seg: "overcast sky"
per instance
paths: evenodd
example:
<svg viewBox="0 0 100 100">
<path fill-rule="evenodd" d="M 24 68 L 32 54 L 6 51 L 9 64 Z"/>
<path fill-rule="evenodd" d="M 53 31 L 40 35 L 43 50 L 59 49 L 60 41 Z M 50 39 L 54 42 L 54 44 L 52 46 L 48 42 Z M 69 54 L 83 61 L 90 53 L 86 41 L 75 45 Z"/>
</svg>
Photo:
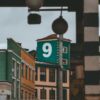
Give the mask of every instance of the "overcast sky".
<svg viewBox="0 0 100 100">
<path fill-rule="evenodd" d="M 22 43 L 22 46 L 25 48 L 27 48 L 31 50 L 34 49 L 36 49 L 36 40 L 40 38 L 42 38 L 49 35 L 55 33 L 52 30 L 51 25 L 52 27 L 52 22 L 57 18 L 59 17 L 60 13 L 60 11 L 51 11 L 53 12 L 49 11 L 50 12 L 44 11 L 46 12 L 41 11 L 40 14 L 42 18 L 42 22 L 41 24 L 33 25 L 29 25 L 27 22 L 28 11 L 27 8 L 22 8 L 24 7 L 18 8 L 20 7 L 16 8 L 17 7 L 11 8 L 12 7 L 8 8 L 2 8 L 1 6 L 0 11 L 0 43 L 6 43 L 7 38 L 12 38 L 16 41 Z M 66 20 L 67 21 L 69 26 L 68 30 L 64 36 L 64 37 L 72 40 L 72 42 L 75 42 L 76 40 L 76 21 L 75 12 L 69 12 L 65 11 L 67 12 L 63 12 L 63 16 Z"/>
</svg>

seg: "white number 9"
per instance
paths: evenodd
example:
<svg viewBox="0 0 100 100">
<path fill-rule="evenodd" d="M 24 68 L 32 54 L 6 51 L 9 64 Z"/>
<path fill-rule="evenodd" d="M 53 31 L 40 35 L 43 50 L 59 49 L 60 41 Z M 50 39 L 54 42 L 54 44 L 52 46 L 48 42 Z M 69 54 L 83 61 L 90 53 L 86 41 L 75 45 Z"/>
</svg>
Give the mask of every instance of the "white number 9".
<svg viewBox="0 0 100 100">
<path fill-rule="evenodd" d="M 47 43 L 43 44 L 43 45 L 42 49 L 44 53 L 43 52 L 43 56 L 47 58 L 51 56 L 52 52 L 52 47 L 50 43 Z"/>
</svg>

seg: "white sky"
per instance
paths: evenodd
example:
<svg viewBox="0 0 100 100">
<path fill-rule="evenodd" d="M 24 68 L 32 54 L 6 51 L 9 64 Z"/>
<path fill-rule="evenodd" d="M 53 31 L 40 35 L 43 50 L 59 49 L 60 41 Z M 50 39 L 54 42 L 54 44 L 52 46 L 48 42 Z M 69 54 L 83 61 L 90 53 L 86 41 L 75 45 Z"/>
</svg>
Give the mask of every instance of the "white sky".
<svg viewBox="0 0 100 100">
<path fill-rule="evenodd" d="M 35 25 L 33 24 L 34 25 L 29 25 L 27 22 L 27 17 L 29 13 L 28 14 L 28 9 L 26 8 L 21 7 L 20 9 L 19 7 L 15 8 L 17 7 L 11 8 L 12 7 L 8 8 L 4 8 L 0 7 L 0 44 L 5 43 L 6 43 L 7 38 L 12 38 L 16 41 L 22 43 L 22 46 L 25 48 L 27 48 L 31 50 L 34 49 L 36 49 L 36 40 L 40 38 L 42 38 L 51 34 L 55 32 L 52 31 L 52 23 L 55 19 L 59 17 L 60 13 L 60 11 L 47 11 L 49 12 L 45 11 L 41 11 L 40 14 L 42 18 L 42 23 L 40 24 Z M 72 42 L 75 42 L 76 40 L 76 21 L 75 12 L 69 12 L 65 11 L 67 12 L 63 12 L 63 16 L 66 20 L 68 23 L 69 27 L 67 32 L 64 36 L 64 37 L 72 40 Z"/>
</svg>

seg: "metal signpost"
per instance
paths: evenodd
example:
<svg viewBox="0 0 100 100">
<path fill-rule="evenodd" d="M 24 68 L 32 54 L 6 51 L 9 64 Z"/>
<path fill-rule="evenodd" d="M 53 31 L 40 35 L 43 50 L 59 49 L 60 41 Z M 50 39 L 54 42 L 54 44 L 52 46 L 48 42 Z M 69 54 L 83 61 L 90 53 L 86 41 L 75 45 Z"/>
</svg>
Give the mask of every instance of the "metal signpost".
<svg viewBox="0 0 100 100">
<path fill-rule="evenodd" d="M 62 69 L 63 69 L 62 56 L 63 50 L 62 52 L 63 48 L 63 34 L 62 34 L 60 35 L 59 36 L 59 60 L 58 73 L 58 77 L 57 75 L 58 79 L 58 84 L 57 82 L 58 86 L 58 91 L 57 100 L 63 100 L 63 73 Z"/>
</svg>

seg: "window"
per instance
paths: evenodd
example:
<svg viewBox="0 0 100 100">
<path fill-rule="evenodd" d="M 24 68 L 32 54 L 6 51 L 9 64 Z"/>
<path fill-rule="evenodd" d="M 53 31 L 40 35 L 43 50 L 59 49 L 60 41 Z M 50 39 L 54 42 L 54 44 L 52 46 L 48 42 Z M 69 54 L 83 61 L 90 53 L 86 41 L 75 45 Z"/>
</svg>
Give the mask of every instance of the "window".
<svg viewBox="0 0 100 100">
<path fill-rule="evenodd" d="M 50 68 L 49 71 L 49 81 L 51 82 L 55 82 L 55 69 L 54 68 Z"/>
<path fill-rule="evenodd" d="M 66 83 L 67 81 L 67 71 L 63 71 L 63 82 Z"/>
<path fill-rule="evenodd" d="M 16 62 L 17 61 L 13 60 L 13 65 L 12 72 L 14 77 L 16 77 Z"/>
<path fill-rule="evenodd" d="M 10 95 L 7 95 L 7 100 L 10 100 Z"/>
<path fill-rule="evenodd" d="M 16 68 L 17 79 L 20 79 L 20 64 L 18 62 Z"/>
<path fill-rule="evenodd" d="M 21 99 L 20 98 L 20 84 L 21 83 L 17 82 L 16 87 L 16 94 L 17 100 Z"/>
<path fill-rule="evenodd" d="M 67 89 L 64 88 L 63 91 L 63 100 L 67 100 Z"/>
<path fill-rule="evenodd" d="M 32 95 L 32 100 L 34 100 L 34 95 Z"/>
<path fill-rule="evenodd" d="M 26 65 L 25 69 L 26 67 L 26 71 L 24 72 L 26 72 L 25 77 L 26 75 L 26 79 L 28 79 L 28 66 Z"/>
<path fill-rule="evenodd" d="M 38 78 L 38 67 L 36 67 L 35 72 L 35 79 L 37 82 Z"/>
<path fill-rule="evenodd" d="M 33 75 L 33 70 L 31 69 L 30 73 L 31 77 L 30 75 L 30 80 L 32 81 L 34 74 Z"/>
<path fill-rule="evenodd" d="M 34 70 L 32 70 L 32 80 L 34 83 Z"/>
<path fill-rule="evenodd" d="M 67 59 L 63 59 L 62 63 L 63 61 L 63 64 L 68 64 L 68 63 Z"/>
<path fill-rule="evenodd" d="M 68 48 L 67 47 L 63 47 L 63 53 L 67 53 L 68 52 Z"/>
<path fill-rule="evenodd" d="M 14 98 L 14 90 L 15 92 L 14 83 L 14 78 L 13 81 L 11 88 L 12 92 L 12 98 Z"/>
<path fill-rule="evenodd" d="M 16 98 L 16 81 L 17 80 L 13 79 L 12 90 L 12 97 L 15 98 Z"/>
<path fill-rule="evenodd" d="M 24 63 L 22 63 L 21 70 L 21 76 L 24 77 Z"/>
<path fill-rule="evenodd" d="M 44 100 L 46 99 L 46 89 L 41 89 L 40 92 L 40 98 Z"/>
<path fill-rule="evenodd" d="M 23 90 L 21 90 L 21 100 L 23 100 Z"/>
<path fill-rule="evenodd" d="M 31 69 L 29 67 L 29 80 L 31 80 Z"/>
<path fill-rule="evenodd" d="M 31 93 L 29 93 L 29 95 L 28 100 L 32 100 L 31 97 Z"/>
<path fill-rule="evenodd" d="M 29 100 L 27 98 L 27 92 L 25 92 L 25 100 Z"/>
<path fill-rule="evenodd" d="M 49 92 L 49 96 L 50 100 L 55 100 L 55 90 L 50 90 Z"/>
<path fill-rule="evenodd" d="M 35 99 L 39 98 L 38 97 L 38 91 L 39 90 L 35 89 Z"/>
<path fill-rule="evenodd" d="M 46 68 L 40 68 L 40 81 L 46 81 Z"/>
</svg>

